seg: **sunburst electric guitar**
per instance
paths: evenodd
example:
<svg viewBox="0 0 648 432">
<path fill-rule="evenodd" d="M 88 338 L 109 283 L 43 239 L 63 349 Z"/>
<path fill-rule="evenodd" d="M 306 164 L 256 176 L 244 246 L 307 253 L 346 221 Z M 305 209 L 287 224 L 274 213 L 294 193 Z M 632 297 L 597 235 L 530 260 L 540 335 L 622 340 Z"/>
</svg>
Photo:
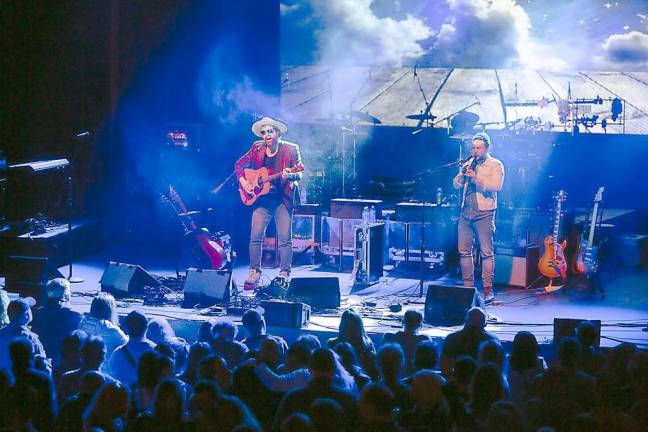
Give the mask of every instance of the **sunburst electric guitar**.
<svg viewBox="0 0 648 432">
<path fill-rule="evenodd" d="M 566 199 L 566 195 L 565 191 L 561 190 L 555 195 L 555 213 L 552 234 L 546 237 L 544 241 L 544 252 L 539 261 L 538 267 L 541 274 L 542 274 L 550 279 L 549 285 L 545 289 L 547 293 L 558 290 L 563 286 L 552 286 L 553 279 L 560 278 L 563 284 L 566 280 L 568 267 L 564 252 L 567 245 L 566 239 L 559 243 L 558 238 L 562 216 L 562 204 Z"/>
</svg>

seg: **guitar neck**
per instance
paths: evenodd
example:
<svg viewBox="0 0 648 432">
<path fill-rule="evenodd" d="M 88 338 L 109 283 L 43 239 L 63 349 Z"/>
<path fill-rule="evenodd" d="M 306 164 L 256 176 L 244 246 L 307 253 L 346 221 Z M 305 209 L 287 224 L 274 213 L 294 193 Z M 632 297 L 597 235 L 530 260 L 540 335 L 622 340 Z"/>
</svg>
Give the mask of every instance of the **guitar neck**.
<svg viewBox="0 0 648 432">
<path fill-rule="evenodd" d="M 559 200 L 556 205 L 556 215 L 555 217 L 553 231 L 552 236 L 552 240 L 554 245 L 558 243 L 559 228 L 560 224 L 561 214 L 561 203 Z"/>
<path fill-rule="evenodd" d="M 592 216 L 589 233 L 588 237 L 587 248 L 592 247 L 594 238 L 596 224 L 598 209 L 599 203 L 595 202 L 592 214 Z"/>
</svg>

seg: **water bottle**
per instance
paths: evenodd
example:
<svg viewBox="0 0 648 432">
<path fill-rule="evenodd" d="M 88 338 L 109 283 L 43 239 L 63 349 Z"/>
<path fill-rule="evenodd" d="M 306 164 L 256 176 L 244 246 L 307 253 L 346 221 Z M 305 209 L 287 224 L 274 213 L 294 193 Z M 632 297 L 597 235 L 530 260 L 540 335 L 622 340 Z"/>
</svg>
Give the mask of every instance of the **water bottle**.
<svg viewBox="0 0 648 432">
<path fill-rule="evenodd" d="M 375 207 L 373 206 L 371 206 L 369 210 L 369 222 L 371 223 L 375 223 L 376 221 L 376 214 Z"/>
<path fill-rule="evenodd" d="M 436 204 L 441 206 L 443 197 L 443 192 L 441 187 L 438 187 L 436 190 Z"/>
<path fill-rule="evenodd" d="M 367 225 L 369 221 L 369 210 L 367 206 L 364 206 L 362 210 L 362 223 L 365 225 Z"/>
</svg>

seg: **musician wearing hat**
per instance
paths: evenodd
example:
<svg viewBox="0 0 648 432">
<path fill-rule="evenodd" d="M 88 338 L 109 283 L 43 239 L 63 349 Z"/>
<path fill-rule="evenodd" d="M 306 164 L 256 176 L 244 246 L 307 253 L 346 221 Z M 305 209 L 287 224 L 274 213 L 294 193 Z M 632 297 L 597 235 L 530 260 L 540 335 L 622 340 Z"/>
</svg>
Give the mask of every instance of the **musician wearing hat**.
<svg viewBox="0 0 648 432">
<path fill-rule="evenodd" d="M 476 238 L 479 244 L 479 251 L 482 261 L 482 272 L 483 296 L 486 303 L 491 303 L 494 299 L 492 287 L 493 282 L 494 268 L 493 238 L 495 230 L 495 213 L 497 206 L 497 194 L 502 188 L 504 177 L 504 167 L 501 161 L 489 155 L 491 140 L 485 132 L 474 134 L 472 142 L 471 158 L 462 165 L 459 172 L 453 180 L 454 188 L 463 189 L 461 212 L 458 227 L 458 245 L 463 282 L 464 286 L 474 286 L 473 246 Z"/>
<path fill-rule="evenodd" d="M 279 244 L 280 269 L 279 276 L 289 278 L 291 270 L 292 252 L 291 231 L 293 207 L 298 195 L 298 182 L 301 178 L 301 157 L 298 145 L 281 139 L 288 129 L 285 124 L 273 118 L 266 116 L 252 124 L 252 131 L 260 140 L 255 141 L 249 151 L 236 162 L 235 169 L 244 203 L 249 198 L 253 207 L 249 247 L 250 265 L 250 273 L 245 282 L 245 287 L 249 289 L 257 288 L 260 280 L 262 244 L 268 224 L 274 217 Z M 252 173 L 263 168 L 267 169 L 267 173 L 271 175 L 266 182 L 255 181 Z M 269 188 L 262 188 L 262 184 L 269 184 Z"/>
</svg>

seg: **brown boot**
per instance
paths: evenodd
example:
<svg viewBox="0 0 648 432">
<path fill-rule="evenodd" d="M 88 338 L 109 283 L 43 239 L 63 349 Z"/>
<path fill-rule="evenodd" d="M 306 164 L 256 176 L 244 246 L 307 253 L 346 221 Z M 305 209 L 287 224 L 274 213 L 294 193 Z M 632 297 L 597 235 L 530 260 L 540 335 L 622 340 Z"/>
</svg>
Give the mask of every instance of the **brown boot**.
<svg viewBox="0 0 648 432">
<path fill-rule="evenodd" d="M 258 288 L 260 284 L 261 273 L 259 270 L 255 269 L 250 269 L 250 272 L 248 277 L 244 282 L 244 289 L 247 290 L 254 290 Z"/>
<path fill-rule="evenodd" d="M 483 298 L 484 296 L 484 302 L 485 304 L 489 304 L 493 303 L 494 299 L 494 295 L 493 292 L 492 287 L 484 287 Z"/>
</svg>

